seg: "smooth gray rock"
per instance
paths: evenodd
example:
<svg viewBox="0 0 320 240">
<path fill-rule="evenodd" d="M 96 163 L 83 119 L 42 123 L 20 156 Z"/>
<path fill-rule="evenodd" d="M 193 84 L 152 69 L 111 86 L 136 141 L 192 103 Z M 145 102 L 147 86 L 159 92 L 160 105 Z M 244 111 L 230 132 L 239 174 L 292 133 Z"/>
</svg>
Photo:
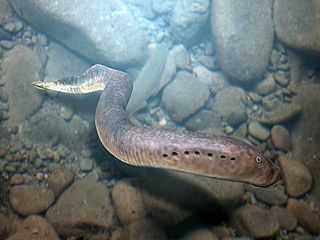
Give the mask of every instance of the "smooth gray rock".
<svg viewBox="0 0 320 240">
<path fill-rule="evenodd" d="M 320 1 L 316 0 L 303 1 L 299 0 L 275 0 L 274 5 L 274 20 L 275 30 L 279 39 L 290 46 L 297 49 L 309 52 L 320 54 L 320 27 L 319 29 L 320 21 L 319 15 L 320 7 Z"/>
<path fill-rule="evenodd" d="M 209 91 L 208 87 L 200 82 L 191 74 L 187 72 L 181 71 L 176 74 L 176 78 L 172 81 L 164 88 L 161 100 L 163 105 L 170 114 L 175 121 L 179 122 L 183 120 L 198 110 L 204 105 L 207 100 L 209 96 Z"/>
<path fill-rule="evenodd" d="M 246 108 L 244 102 L 246 99 L 246 95 L 245 91 L 241 88 L 237 87 L 227 87 L 217 92 L 216 96 L 213 103 L 212 109 L 216 114 L 218 117 L 225 121 L 226 121 L 230 118 L 232 114 L 242 115 L 246 115 Z"/>
<path fill-rule="evenodd" d="M 8 96 L 9 112 L 9 125 L 12 126 L 20 124 L 24 122 L 29 117 L 38 110 L 42 103 L 42 94 L 32 86 L 31 82 L 41 79 L 42 62 L 37 54 L 31 49 L 25 46 L 18 45 L 4 54 L 4 59 L 2 65 L 2 73 L 3 71 L 2 79 L 5 83 L 4 90 Z"/>
<path fill-rule="evenodd" d="M 207 20 L 209 15 L 209 11 L 210 1 L 208 0 L 181 0 L 177 1 L 173 9 L 172 15 L 170 21 L 170 31 L 172 35 L 173 40 L 178 43 L 189 44 L 195 40 L 196 40 L 198 34 L 201 30 Z"/>
<path fill-rule="evenodd" d="M 76 55 L 71 51 L 62 45 L 54 41 L 51 41 L 48 47 L 48 60 L 46 66 L 46 72 L 45 81 L 54 81 L 61 78 L 69 76 L 78 75 L 82 74 L 84 72 L 89 68 L 90 64 L 85 60 Z"/>
<path fill-rule="evenodd" d="M 250 123 L 248 127 L 248 131 L 250 135 L 259 140 L 264 141 L 268 139 L 270 135 L 270 133 L 269 129 L 268 129 L 259 123 L 257 122 L 250 122 Z"/>
<path fill-rule="evenodd" d="M 219 57 L 221 68 L 227 75 L 239 83 L 250 83 L 255 81 L 262 76 L 268 66 L 270 54 L 272 50 L 274 34 L 272 19 L 272 0 L 259 0 L 255 1 L 249 0 L 236 1 L 230 0 L 214 0 L 211 5 L 211 27 L 214 41 L 216 45 Z"/>
<path fill-rule="evenodd" d="M 26 122 L 21 134 L 23 138 L 29 138 L 32 142 L 37 143 L 49 142 L 51 139 L 57 138 L 59 142 L 66 145 L 71 148 L 76 149 L 82 149 L 84 143 L 89 142 L 90 134 L 93 130 L 94 126 L 87 121 L 81 118 L 75 114 L 71 120 L 67 122 L 59 115 L 61 107 L 56 102 L 51 100 L 47 100 L 39 111 L 30 118 L 28 122 Z"/>
<path fill-rule="evenodd" d="M 60 196 L 58 200 L 46 213 L 46 220 L 50 223 L 55 226 L 56 231 L 62 236 L 81 235 L 88 231 L 87 226 L 97 227 L 103 229 L 111 229 L 114 225 L 114 211 L 111 203 L 110 194 L 106 186 L 103 184 L 89 178 L 85 178 L 77 181 L 72 185 Z"/>
<path fill-rule="evenodd" d="M 41 31 L 47 34 L 76 52 L 94 62 L 98 62 L 115 67 L 122 66 L 139 62 L 143 59 L 146 42 L 143 31 L 130 11 L 122 1 L 116 0 L 111 0 L 106 2 L 101 0 L 86 1 L 78 0 L 65 1 L 61 0 L 53 1 L 29 0 L 24 1 L 14 0 L 9 1 L 19 15 L 32 25 Z"/>
</svg>

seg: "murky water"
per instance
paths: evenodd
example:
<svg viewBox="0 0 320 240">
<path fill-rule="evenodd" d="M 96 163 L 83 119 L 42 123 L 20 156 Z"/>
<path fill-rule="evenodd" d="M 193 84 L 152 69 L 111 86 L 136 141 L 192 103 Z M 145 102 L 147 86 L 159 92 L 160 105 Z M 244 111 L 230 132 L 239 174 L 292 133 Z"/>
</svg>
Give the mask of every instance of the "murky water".
<svg viewBox="0 0 320 240">
<path fill-rule="evenodd" d="M 205 0 L 189 1 L 159 0 L 139 1 L 134 0 L 56 1 L 32 1 L 0 0 L 0 239 L 227 239 L 318 239 L 320 231 L 320 180 L 319 130 L 320 110 L 319 21 L 316 16 L 320 6 L 317 1 L 293 1 Z M 36 89 L 31 82 L 38 81 L 50 82 L 62 78 L 80 75 L 97 63 L 129 73 L 135 81 L 128 112 L 130 120 L 136 125 L 142 127 L 174 128 L 211 135 L 224 135 L 234 137 L 250 144 L 263 153 L 281 168 L 281 179 L 271 187 L 261 188 L 235 181 L 226 181 L 164 169 L 136 167 L 123 163 L 109 153 L 100 142 L 95 127 L 95 112 L 100 92 L 74 95 Z"/>
</svg>

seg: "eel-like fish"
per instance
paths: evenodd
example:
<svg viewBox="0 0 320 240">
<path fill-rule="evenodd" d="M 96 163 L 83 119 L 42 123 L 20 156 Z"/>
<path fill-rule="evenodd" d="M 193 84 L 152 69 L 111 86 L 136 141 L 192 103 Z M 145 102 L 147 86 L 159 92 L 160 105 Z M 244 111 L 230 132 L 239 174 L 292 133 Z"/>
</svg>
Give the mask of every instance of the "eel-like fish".
<svg viewBox="0 0 320 240">
<path fill-rule="evenodd" d="M 278 180 L 280 171 L 278 166 L 252 146 L 235 138 L 223 136 L 211 136 L 172 129 L 145 127 L 137 127 L 130 121 L 125 110 L 133 89 L 133 82 L 129 74 L 97 64 L 88 69 L 83 75 L 65 78 L 52 82 L 34 81 L 33 85 L 37 88 L 62 92 L 79 94 L 97 91 L 102 91 L 96 110 L 95 123 L 100 140 L 106 149 L 117 158 L 130 165 L 151 167 L 175 170 L 219 179 L 243 182 L 264 187 L 272 185 Z"/>
</svg>

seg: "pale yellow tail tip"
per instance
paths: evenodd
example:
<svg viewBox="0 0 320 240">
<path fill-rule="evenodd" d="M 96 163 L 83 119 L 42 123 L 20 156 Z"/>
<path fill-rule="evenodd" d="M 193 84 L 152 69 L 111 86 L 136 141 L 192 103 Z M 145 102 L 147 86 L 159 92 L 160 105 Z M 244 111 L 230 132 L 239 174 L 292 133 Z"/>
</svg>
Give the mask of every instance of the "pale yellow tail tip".
<svg viewBox="0 0 320 240">
<path fill-rule="evenodd" d="M 36 82 L 32 82 L 32 85 L 37 88 L 39 89 L 43 89 L 44 90 L 48 89 L 47 86 L 46 82 L 42 81 L 34 81 Z"/>
</svg>

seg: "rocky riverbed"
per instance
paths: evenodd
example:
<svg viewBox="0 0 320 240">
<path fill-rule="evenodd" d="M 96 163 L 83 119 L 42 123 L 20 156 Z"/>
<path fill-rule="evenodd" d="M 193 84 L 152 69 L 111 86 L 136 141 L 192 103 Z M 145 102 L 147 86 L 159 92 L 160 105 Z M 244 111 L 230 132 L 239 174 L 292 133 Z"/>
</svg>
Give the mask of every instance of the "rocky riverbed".
<svg viewBox="0 0 320 240">
<path fill-rule="evenodd" d="M 158 0 L 138 1 L 134 0 L 110 1 L 58 1 L 46 2 L 34 0 L 0 0 L 0 239 L 91 239 L 215 239 L 293 239 L 306 240 L 320 238 L 320 153 L 319 106 L 320 79 L 318 19 L 316 15 L 320 8 L 318 1 L 261 0 L 257 1 L 205 0 L 189 1 Z M 39 91 L 30 84 L 38 80 L 51 81 L 67 76 L 78 75 L 97 62 L 127 71 L 136 79 L 143 70 L 145 75 L 160 70 L 157 86 L 151 89 L 137 86 L 147 92 L 145 102 L 131 118 L 136 125 L 186 129 L 192 131 L 233 136 L 248 142 L 267 154 L 281 169 L 281 180 L 273 187 L 259 188 L 240 183 L 230 182 L 164 170 L 132 167 L 122 163 L 110 155 L 100 144 L 94 126 L 94 114 L 99 95 L 75 96 Z M 168 53 L 153 56 L 160 44 L 168 49 Z M 158 65 L 149 63 L 163 63 L 164 69 L 157 69 Z M 96 13 L 88 16 L 84 10 Z"/>
</svg>

